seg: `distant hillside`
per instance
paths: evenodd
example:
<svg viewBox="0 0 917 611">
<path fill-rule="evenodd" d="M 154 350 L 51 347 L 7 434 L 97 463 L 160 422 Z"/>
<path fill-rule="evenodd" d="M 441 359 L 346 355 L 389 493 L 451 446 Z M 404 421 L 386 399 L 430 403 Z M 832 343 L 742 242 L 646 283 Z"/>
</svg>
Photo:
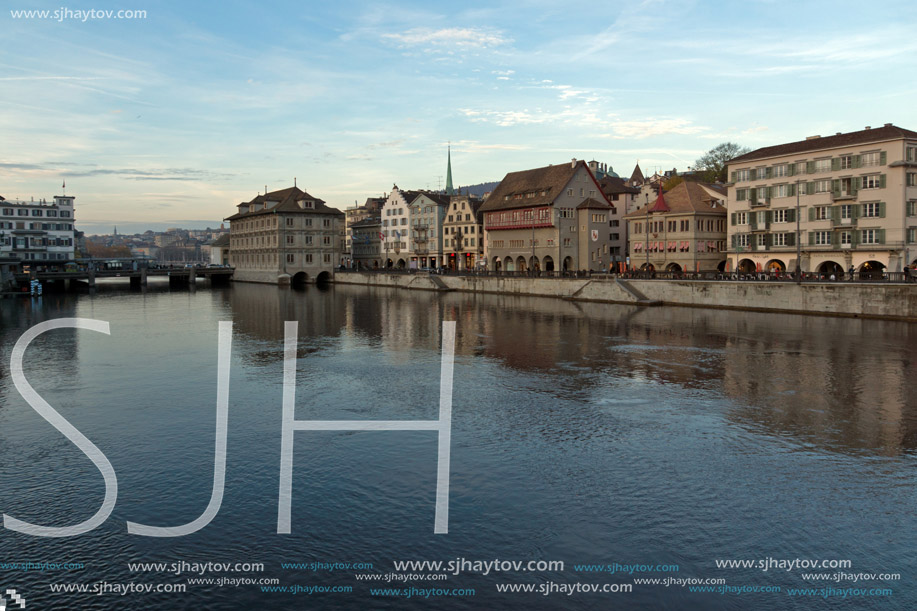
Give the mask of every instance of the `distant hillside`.
<svg viewBox="0 0 917 611">
<path fill-rule="evenodd" d="M 467 194 L 482 197 L 484 193 L 492 192 L 500 182 L 498 180 L 493 182 L 480 183 L 475 185 L 461 186 L 456 189 L 456 193 Z"/>
</svg>

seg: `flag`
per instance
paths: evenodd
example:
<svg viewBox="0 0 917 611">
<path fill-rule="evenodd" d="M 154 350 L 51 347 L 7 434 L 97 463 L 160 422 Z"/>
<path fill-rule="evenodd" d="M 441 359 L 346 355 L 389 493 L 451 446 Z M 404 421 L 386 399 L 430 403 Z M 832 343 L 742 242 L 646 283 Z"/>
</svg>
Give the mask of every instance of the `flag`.
<svg viewBox="0 0 917 611">
<path fill-rule="evenodd" d="M 398 230 L 396 230 L 394 231 L 395 237 L 400 239 L 401 235 L 400 231 Z"/>
<path fill-rule="evenodd" d="M 380 241 L 384 241 L 385 239 L 385 237 L 383 233 L 381 232 L 379 232 Z"/>
</svg>

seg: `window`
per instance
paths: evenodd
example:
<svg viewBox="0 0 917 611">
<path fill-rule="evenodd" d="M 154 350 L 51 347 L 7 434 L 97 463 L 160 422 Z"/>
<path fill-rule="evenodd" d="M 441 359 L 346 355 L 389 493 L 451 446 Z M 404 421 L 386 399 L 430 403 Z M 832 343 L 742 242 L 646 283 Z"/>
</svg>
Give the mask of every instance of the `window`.
<svg viewBox="0 0 917 611">
<path fill-rule="evenodd" d="M 783 185 L 778 185 L 773 188 L 773 197 L 788 197 L 788 185 L 782 184 Z"/>
<path fill-rule="evenodd" d="M 830 158 L 826 159 L 820 159 L 815 161 L 815 173 L 827 172 L 831 171 L 831 159 Z"/>
<path fill-rule="evenodd" d="M 842 248 L 850 248 L 852 244 L 852 231 L 843 231 L 839 233 L 839 241 Z"/>
<path fill-rule="evenodd" d="M 773 223 L 780 223 L 787 222 L 787 210 L 785 209 L 773 210 Z"/>
<path fill-rule="evenodd" d="M 286 262 L 290 264 L 294 263 L 294 255 L 292 254 L 287 254 L 286 257 Z"/>
<path fill-rule="evenodd" d="M 33 209 L 32 212 L 32 216 L 35 217 L 41 217 L 42 215 L 42 210 L 38 209 Z"/>
<path fill-rule="evenodd" d="M 305 239 L 305 243 L 307 246 L 311 246 L 313 243 L 313 236 L 309 235 L 308 235 L 303 239 Z"/>
<path fill-rule="evenodd" d="M 774 166 L 773 173 L 774 177 L 784 177 L 788 175 L 788 167 L 785 163 L 780 165 Z"/>
<path fill-rule="evenodd" d="M 738 212 L 736 218 L 736 224 L 740 225 L 744 225 L 748 224 L 748 213 L 744 212 Z"/>
<path fill-rule="evenodd" d="M 843 219 L 852 219 L 852 214 L 853 206 L 850 204 L 847 204 L 840 206 L 840 217 Z"/>
<path fill-rule="evenodd" d="M 797 175 L 805 174 L 806 172 L 806 162 L 802 161 L 803 162 L 797 162 L 795 165 L 795 170 L 794 174 Z"/>
<path fill-rule="evenodd" d="M 734 237 L 737 246 L 742 247 L 747 247 L 749 244 L 749 234 L 736 234 Z"/>
<path fill-rule="evenodd" d="M 286 243 L 289 244 L 293 244 L 294 242 L 294 236 L 290 235 L 287 235 L 286 238 Z"/>
<path fill-rule="evenodd" d="M 865 229 L 861 231 L 861 243 L 866 244 L 879 244 L 879 230 L 873 229 Z"/>
<path fill-rule="evenodd" d="M 762 248 L 766 246 L 766 238 L 767 238 L 766 234 L 758 234 L 756 237 L 756 242 L 758 247 Z"/>
<path fill-rule="evenodd" d="M 749 169 L 736 170 L 736 176 L 735 181 L 738 182 L 749 181 Z"/>
<path fill-rule="evenodd" d="M 748 189 L 746 188 L 736 189 L 736 201 L 746 201 L 748 197 Z"/>
<path fill-rule="evenodd" d="M 570 247 L 571 243 L 571 239 L 569 238 L 564 238 L 563 241 L 563 246 L 566 247 Z"/>
<path fill-rule="evenodd" d="M 907 202 L 907 216 L 917 216 L 917 201 L 913 200 Z"/>
<path fill-rule="evenodd" d="M 906 160 L 909 162 L 917 162 L 917 147 L 913 146 L 908 146 L 906 150 Z"/>
<path fill-rule="evenodd" d="M 879 152 L 873 152 L 869 153 L 861 154 L 861 167 L 877 166 L 880 165 L 881 155 Z"/>
<path fill-rule="evenodd" d="M 913 173 L 909 172 L 906 176 L 906 185 L 910 187 L 917 186 L 917 173 Z"/>
<path fill-rule="evenodd" d="M 813 243 L 816 245 L 830 245 L 830 231 L 814 231 Z"/>
<path fill-rule="evenodd" d="M 789 234 L 783 233 L 774 233 L 773 236 L 773 246 L 787 246 L 787 235 Z"/>
<path fill-rule="evenodd" d="M 328 264 L 331 263 L 331 255 L 330 253 L 326 253 L 323 255 L 323 259 L 324 263 Z"/>
<path fill-rule="evenodd" d="M 573 196 L 573 190 L 572 188 L 567 190 L 567 196 Z"/>
<path fill-rule="evenodd" d="M 818 206 L 814 208 L 814 220 L 827 220 L 829 217 L 829 207 L 825 206 Z"/>
<path fill-rule="evenodd" d="M 884 185 L 883 175 L 872 175 L 868 176 L 864 176 L 862 179 L 862 188 L 865 189 L 881 188 L 885 186 Z"/>
<path fill-rule="evenodd" d="M 312 255 L 313 254 L 306 254 L 304 257 L 306 263 L 312 263 L 313 258 Z"/>
<path fill-rule="evenodd" d="M 863 216 L 868 217 L 877 218 L 882 216 L 882 209 L 883 207 L 881 202 L 862 203 L 863 209 Z"/>
<path fill-rule="evenodd" d="M 831 191 L 831 180 L 818 180 L 814 182 L 814 193 L 822 193 Z"/>
</svg>

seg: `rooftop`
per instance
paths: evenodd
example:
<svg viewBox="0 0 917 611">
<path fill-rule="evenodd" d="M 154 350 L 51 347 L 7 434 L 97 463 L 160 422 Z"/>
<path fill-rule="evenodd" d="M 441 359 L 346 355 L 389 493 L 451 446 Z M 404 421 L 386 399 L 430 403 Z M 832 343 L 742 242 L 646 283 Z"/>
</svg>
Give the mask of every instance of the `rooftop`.
<svg viewBox="0 0 917 611">
<path fill-rule="evenodd" d="M 863 130 L 823 137 L 819 136 L 812 136 L 804 140 L 784 144 L 761 148 L 730 160 L 727 164 L 732 165 L 755 160 L 814 151 L 853 146 L 898 139 L 917 139 L 917 132 L 895 126 L 888 122 L 881 128 L 867 128 Z"/>
</svg>

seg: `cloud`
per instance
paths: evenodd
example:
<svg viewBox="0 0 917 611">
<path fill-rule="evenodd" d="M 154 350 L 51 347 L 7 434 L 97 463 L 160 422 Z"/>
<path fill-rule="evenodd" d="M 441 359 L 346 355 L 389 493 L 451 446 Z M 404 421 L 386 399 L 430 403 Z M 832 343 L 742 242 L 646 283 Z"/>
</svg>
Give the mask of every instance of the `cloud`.
<svg viewBox="0 0 917 611">
<path fill-rule="evenodd" d="M 603 125 L 604 121 L 598 116 L 597 111 L 588 107 L 574 107 L 568 106 L 556 111 L 540 109 L 530 110 L 526 109 L 518 110 L 480 110 L 465 108 L 458 111 L 474 122 L 490 123 L 504 127 L 519 125 L 528 125 L 561 124 L 583 126 L 596 126 Z"/>
<path fill-rule="evenodd" d="M 112 176 L 135 181 L 203 181 L 226 180 L 236 175 L 191 168 L 159 168 L 145 169 L 123 168 L 101 168 L 88 164 L 77 164 L 61 162 L 37 163 L 18 163 L 0 162 L 0 170 L 27 171 L 33 171 L 57 174 L 70 178 L 79 178 L 101 176 Z M 68 168 L 61 166 L 78 166 Z"/>
<path fill-rule="evenodd" d="M 511 44 L 513 40 L 503 36 L 499 31 L 480 28 L 449 28 L 433 29 L 425 27 L 417 27 L 398 34 L 383 34 L 382 39 L 396 44 L 401 47 L 411 47 L 422 46 L 432 49 L 446 49 L 450 48 L 467 49 L 480 49 Z"/>
<path fill-rule="evenodd" d="M 668 134 L 693 135 L 706 131 L 706 127 L 694 125 L 688 119 L 672 118 L 670 119 L 654 119 L 622 121 L 623 120 L 610 121 L 605 124 L 612 132 L 598 135 L 602 137 L 620 139 L 639 139 Z"/>
</svg>

